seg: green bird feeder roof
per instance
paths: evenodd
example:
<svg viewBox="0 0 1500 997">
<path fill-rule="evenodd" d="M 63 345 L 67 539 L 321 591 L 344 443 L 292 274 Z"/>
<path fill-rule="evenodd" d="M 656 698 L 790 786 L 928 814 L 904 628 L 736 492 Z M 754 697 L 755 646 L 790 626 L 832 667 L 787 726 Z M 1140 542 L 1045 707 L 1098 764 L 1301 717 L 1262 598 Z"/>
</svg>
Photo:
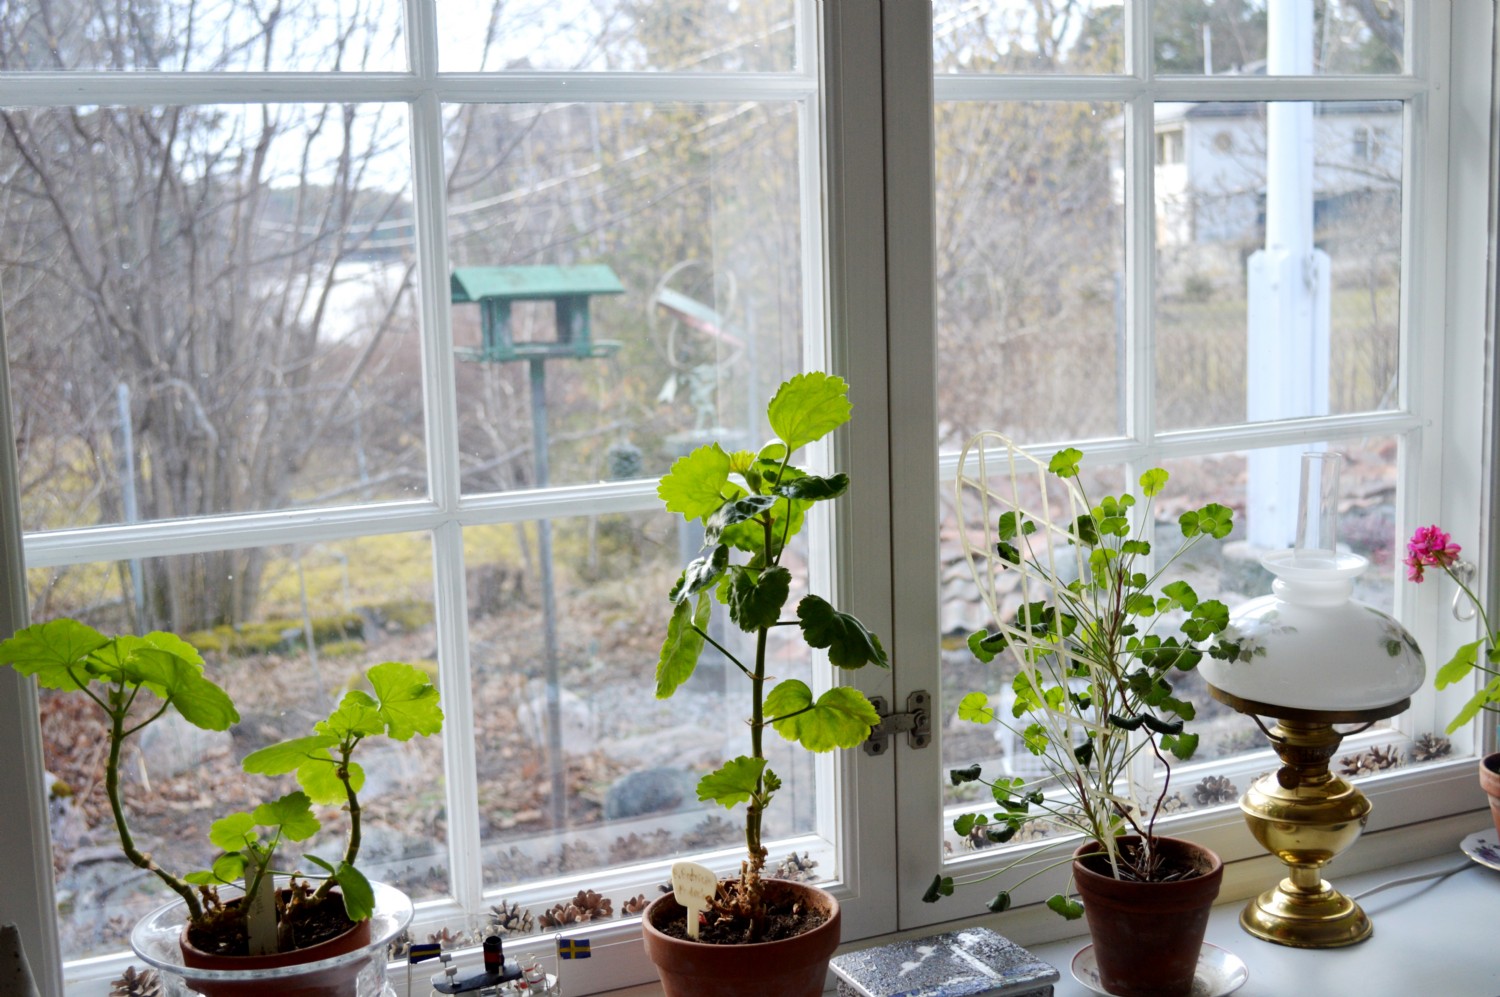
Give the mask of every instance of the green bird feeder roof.
<svg viewBox="0 0 1500 997">
<path fill-rule="evenodd" d="M 611 268 L 603 263 L 573 266 L 539 265 L 474 267 L 455 268 L 451 277 L 452 302 L 456 304 L 492 300 L 548 300 L 569 297 L 625 293 L 625 289 Z"/>
</svg>

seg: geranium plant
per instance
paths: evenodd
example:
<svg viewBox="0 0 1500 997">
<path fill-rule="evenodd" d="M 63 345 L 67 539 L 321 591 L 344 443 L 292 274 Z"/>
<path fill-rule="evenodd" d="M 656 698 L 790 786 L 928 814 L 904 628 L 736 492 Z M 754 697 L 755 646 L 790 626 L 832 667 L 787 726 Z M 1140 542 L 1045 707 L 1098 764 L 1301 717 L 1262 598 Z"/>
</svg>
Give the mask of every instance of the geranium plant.
<svg viewBox="0 0 1500 997">
<path fill-rule="evenodd" d="M 845 473 L 818 477 L 790 463 L 796 451 L 828 435 L 851 418 L 847 384 L 840 378 L 814 371 L 783 382 L 768 405 L 769 425 L 777 437 L 757 451 L 726 452 L 717 443 L 703 446 L 676 461 L 657 489 L 668 510 L 704 524 L 704 554 L 688 564 L 669 594 L 673 607 L 656 672 L 656 696 L 667 699 L 690 678 L 706 643 L 718 649 L 750 683 L 749 750 L 700 778 L 697 797 L 729 807 L 745 804 L 745 841 L 748 855 L 738 880 L 723 883 L 712 905 L 713 916 L 747 919 L 752 939 L 759 939 L 765 916 L 761 879 L 767 852 L 762 840 L 763 815 L 782 782 L 767 764 L 763 741 L 767 729 L 816 753 L 863 743 L 880 716 L 860 690 L 837 685 L 817 696 L 801 679 L 776 680 L 767 671 L 768 648 L 775 629 L 796 626 L 809 646 L 827 651 L 829 661 L 843 669 L 890 665 L 880 640 L 858 620 L 813 593 L 802 597 L 791 615 L 786 611 L 794 576 L 783 560 L 811 505 L 843 496 L 850 483 Z M 709 635 L 714 612 L 727 611 L 731 624 L 754 637 L 754 655 L 744 661 Z"/>
<path fill-rule="evenodd" d="M 1223 539 L 1233 529 L 1233 511 L 1215 502 L 1181 513 L 1177 524 L 1184 542 L 1169 555 L 1153 563 L 1154 501 L 1169 480 L 1166 470 L 1152 468 L 1139 477 L 1140 496 L 1129 493 L 1089 501 L 1078 475 L 1082 452 L 1071 448 L 1056 453 L 1044 468 L 1002 437 L 984 433 L 969 444 L 963 457 L 965 469 L 977 453 L 982 475 L 976 482 L 960 471 L 959 509 L 977 485 L 987 530 L 984 548 L 964 545 L 996 630 L 972 633 L 968 647 L 985 664 L 1008 652 L 1016 667 L 1008 710 L 980 691 L 962 697 L 957 716 L 966 722 L 1003 724 L 1048 771 L 1044 778 L 983 777 L 981 765 L 949 771 L 952 784 L 979 783 L 987 787 L 995 807 L 958 816 L 952 827 L 961 838 L 978 833 L 993 842 L 1008 842 L 1029 823 L 1041 820 L 1099 843 L 1114 877 L 1153 882 L 1178 873 L 1164 867 L 1155 847 L 1155 825 L 1170 791 L 1172 761 L 1191 758 L 1199 738 L 1184 729 L 1196 712 L 1173 688 L 1176 677 L 1195 668 L 1204 653 L 1231 658 L 1239 648 L 1217 637 L 1228 624 L 1229 609 L 1217 600 L 1201 600 L 1187 580 L 1166 581 L 1168 570 L 1205 538 Z M 984 474 L 983 446 L 996 439 L 1007 449 L 1006 488 L 992 489 Z M 1054 522 L 1046 494 L 1050 477 L 1067 495 L 1069 518 Z M 1154 789 L 1133 777 L 1141 753 L 1150 754 L 1162 776 Z M 1051 897 L 1047 906 L 1071 919 L 1082 915 L 1082 906 L 1063 893 Z M 955 878 L 938 875 L 923 898 L 929 902 L 954 893 Z M 1039 500 L 1028 505 L 1017 495 L 1032 469 Z M 1008 585 L 1021 603 L 1011 614 L 999 610 Z M 1012 902 L 1009 888 L 988 903 L 992 911 L 1006 910 Z M 1014 864 L 960 881 L 976 882 L 1007 874 Z M 1139 844 L 1126 849 L 1116 839 L 1135 835 Z"/>
<path fill-rule="evenodd" d="M 327 719 L 317 722 L 314 735 L 263 748 L 244 759 L 244 771 L 269 775 L 294 772 L 302 790 L 213 822 L 209 840 L 223 852 L 208 870 L 177 874 L 137 847 L 127 819 L 120 778 L 121 755 L 127 741 L 171 709 L 200 730 L 224 731 L 241 719 L 228 693 L 203 674 L 203 658 L 192 645 L 167 632 L 109 637 L 78 621 L 64 618 L 26 627 L 0 645 L 0 663 L 35 677 L 42 687 L 83 694 L 101 710 L 110 732 L 104 786 L 123 853 L 132 864 L 153 874 L 182 899 L 195 945 L 208 938 L 224 954 L 261 954 L 302 945 L 291 929 L 298 909 L 324 902 L 336 885 L 346 916 L 352 923 L 370 918 L 374 905 L 373 887 L 354 865 L 360 845 L 362 811 L 357 795 L 365 776 L 352 757 L 357 745 L 373 735 L 403 740 L 440 731 L 443 720 L 436 690 L 418 668 L 393 661 L 376 666 L 366 674 L 375 695 L 351 689 Z M 349 829 L 342 858 L 336 865 L 313 855 L 303 856 L 327 876 L 304 876 L 300 869 L 277 870 L 276 853 L 282 843 L 308 840 L 322 825 L 311 809 L 313 804 L 343 804 L 349 812 Z M 246 889 L 246 902 L 221 902 L 216 888 L 242 881 Z M 293 879 L 285 891 L 274 889 L 277 872 Z M 315 891 L 308 879 L 324 879 Z"/>
<path fill-rule="evenodd" d="M 1491 623 L 1483 602 L 1472 588 L 1473 566 L 1460 558 L 1461 546 L 1452 542 L 1450 535 L 1435 525 L 1417 528 L 1407 545 L 1408 555 L 1405 560 L 1409 580 L 1419 584 L 1424 581 L 1426 568 L 1436 567 L 1451 578 L 1477 614 L 1484 634 L 1480 638 L 1460 646 L 1452 657 L 1436 674 L 1435 685 L 1440 690 L 1466 679 L 1477 668 L 1487 679 L 1447 726 L 1446 732 L 1451 735 L 1475 717 L 1481 710 L 1500 714 L 1500 637 Z"/>
</svg>

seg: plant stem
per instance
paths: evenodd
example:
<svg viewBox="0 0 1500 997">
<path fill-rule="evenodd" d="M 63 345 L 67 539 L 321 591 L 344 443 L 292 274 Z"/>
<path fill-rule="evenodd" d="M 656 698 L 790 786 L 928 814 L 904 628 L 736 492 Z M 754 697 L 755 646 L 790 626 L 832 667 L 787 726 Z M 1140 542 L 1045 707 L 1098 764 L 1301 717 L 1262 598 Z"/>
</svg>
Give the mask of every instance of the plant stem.
<svg viewBox="0 0 1500 997">
<path fill-rule="evenodd" d="M 125 709 L 110 710 L 111 725 L 110 748 L 106 769 L 106 791 L 124 855 L 137 867 L 153 873 L 184 900 L 189 912 L 189 921 L 199 921 L 202 917 L 202 909 L 197 896 L 188 885 L 157 865 L 150 855 L 137 850 L 129 831 L 120 795 L 119 770 L 122 745 L 127 734 L 124 729 L 126 717 Z"/>
<path fill-rule="evenodd" d="M 351 780 L 350 769 L 350 758 L 360 738 L 355 737 L 339 746 L 340 759 L 336 764 L 336 775 L 345 790 L 350 823 L 343 863 L 349 866 L 354 865 L 360 850 L 362 838 L 361 825 L 362 810 Z M 329 876 L 319 886 L 314 895 L 314 899 L 320 899 L 328 895 L 336 881 L 333 877 Z"/>
</svg>

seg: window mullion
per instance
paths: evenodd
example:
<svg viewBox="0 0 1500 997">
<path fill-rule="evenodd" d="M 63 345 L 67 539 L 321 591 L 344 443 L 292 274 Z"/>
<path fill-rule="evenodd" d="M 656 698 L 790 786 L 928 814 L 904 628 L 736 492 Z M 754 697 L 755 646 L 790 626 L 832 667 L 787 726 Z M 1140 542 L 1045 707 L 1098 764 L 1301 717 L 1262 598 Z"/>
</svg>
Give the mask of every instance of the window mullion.
<svg viewBox="0 0 1500 997">
<path fill-rule="evenodd" d="M 434 83 L 438 59 L 435 6 L 425 0 L 407 0 L 410 62 L 423 87 L 411 108 L 415 216 L 418 248 L 423 382 L 430 490 L 437 507 L 450 516 L 457 511 L 461 493 L 453 342 L 449 298 L 442 108 Z M 476 757 L 470 675 L 462 525 L 451 517 L 433 531 L 434 613 L 441 689 L 445 714 L 444 739 L 450 889 L 459 905 L 471 912 L 479 908 L 482 891 Z"/>
</svg>

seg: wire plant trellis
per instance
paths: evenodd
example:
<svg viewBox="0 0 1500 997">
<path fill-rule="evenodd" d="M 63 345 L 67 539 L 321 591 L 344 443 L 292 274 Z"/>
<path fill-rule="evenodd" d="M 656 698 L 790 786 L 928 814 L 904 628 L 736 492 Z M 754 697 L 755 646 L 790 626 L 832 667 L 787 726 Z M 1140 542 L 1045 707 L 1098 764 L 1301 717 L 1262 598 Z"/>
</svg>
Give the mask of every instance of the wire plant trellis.
<svg viewBox="0 0 1500 997">
<path fill-rule="evenodd" d="M 1225 537 L 1232 527 L 1232 511 L 1214 502 L 1183 514 L 1179 521 L 1186 543 L 1158 566 L 1151 557 L 1152 501 L 1168 481 L 1166 472 L 1155 468 L 1140 476 L 1141 503 L 1128 492 L 1091 501 L 1077 479 L 1080 452 L 1068 449 L 1043 462 L 1000 433 L 986 431 L 971 437 L 961 455 L 955 487 L 961 548 L 993 628 L 973 633 L 968 644 L 982 662 L 1007 650 L 1016 667 L 1013 702 L 1007 694 L 993 705 L 985 693 L 969 693 L 958 706 L 959 719 L 1001 724 L 1045 764 L 1048 775 L 1032 779 L 1000 777 L 989 783 L 999 809 L 992 817 L 967 813 L 954 822 L 960 836 L 979 828 L 997 841 L 1009 840 L 1024 823 L 1040 818 L 1099 842 L 1117 876 L 1123 859 L 1115 835 L 1128 832 L 1142 838 L 1141 851 L 1128 862 L 1148 879 L 1155 822 L 1169 794 L 1170 765 L 1165 756 L 1190 757 L 1198 739 L 1183 732 L 1183 721 L 1193 719 L 1192 706 L 1173 697 L 1168 673 L 1193 668 L 1203 653 L 1228 654 L 1233 647 L 1214 638 L 1227 625 L 1228 609 L 1215 600 L 1200 601 L 1185 582 L 1162 583 L 1165 570 L 1202 536 Z M 1152 634 L 1156 623 L 1174 618 L 1184 638 Z M 981 780 L 978 765 L 949 773 L 955 783 Z M 1159 785 L 1154 778 L 1148 756 L 1168 772 Z M 1052 800 L 1041 792 L 1054 778 L 1059 791 Z M 1008 907 L 1008 892 L 994 902 Z"/>
</svg>

